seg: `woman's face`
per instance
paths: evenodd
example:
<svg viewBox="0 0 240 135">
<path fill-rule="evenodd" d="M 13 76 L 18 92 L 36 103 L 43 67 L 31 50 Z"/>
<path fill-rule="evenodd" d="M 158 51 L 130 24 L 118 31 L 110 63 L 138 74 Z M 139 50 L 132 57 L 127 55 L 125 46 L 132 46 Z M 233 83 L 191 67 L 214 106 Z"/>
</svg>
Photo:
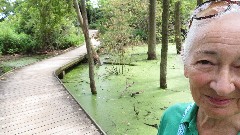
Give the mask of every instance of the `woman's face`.
<svg viewBox="0 0 240 135">
<path fill-rule="evenodd" d="M 185 76 L 189 79 L 191 92 L 194 100 L 201 110 L 203 110 L 205 114 L 213 118 L 225 118 L 240 113 L 240 34 L 240 30 L 239 26 L 236 28 L 227 28 L 232 25 L 222 25 L 216 22 L 214 25 L 207 26 L 206 30 L 199 33 L 200 34 L 204 34 L 201 39 L 197 39 L 190 51 L 185 65 L 184 72 Z M 235 26 L 235 23 L 231 24 Z"/>
</svg>

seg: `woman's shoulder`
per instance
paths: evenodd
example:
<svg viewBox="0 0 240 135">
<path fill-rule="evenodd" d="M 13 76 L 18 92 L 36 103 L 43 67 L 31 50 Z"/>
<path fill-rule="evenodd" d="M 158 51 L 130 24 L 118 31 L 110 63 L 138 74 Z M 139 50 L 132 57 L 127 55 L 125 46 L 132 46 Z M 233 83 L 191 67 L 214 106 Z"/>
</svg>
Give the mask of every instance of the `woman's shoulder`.
<svg viewBox="0 0 240 135">
<path fill-rule="evenodd" d="M 178 129 L 181 121 L 185 112 L 186 108 L 191 105 L 193 104 L 191 103 L 179 103 L 174 105 L 173 105 L 166 109 L 163 115 L 161 120 L 160 125 L 158 132 L 158 135 L 163 135 L 163 133 L 173 134 L 177 134 Z"/>
<path fill-rule="evenodd" d="M 173 114 L 181 114 L 181 118 L 183 114 L 186 109 L 189 105 L 192 105 L 192 103 L 178 103 L 176 104 L 175 104 L 171 106 L 165 110 L 164 115 L 175 113 Z"/>
</svg>

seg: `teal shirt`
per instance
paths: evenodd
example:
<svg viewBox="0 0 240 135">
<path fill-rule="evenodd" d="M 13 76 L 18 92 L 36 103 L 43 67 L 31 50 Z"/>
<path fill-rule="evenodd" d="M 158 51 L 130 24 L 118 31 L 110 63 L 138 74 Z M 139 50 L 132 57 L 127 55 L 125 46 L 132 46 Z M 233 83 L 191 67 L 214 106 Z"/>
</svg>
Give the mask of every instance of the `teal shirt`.
<svg viewBox="0 0 240 135">
<path fill-rule="evenodd" d="M 157 135 L 177 135 L 178 130 L 179 126 L 181 123 L 185 123 L 187 126 L 185 133 L 185 135 L 198 135 L 197 127 L 196 123 L 196 119 L 198 108 L 198 107 L 195 103 L 193 106 L 186 114 L 184 118 L 183 119 L 183 115 L 186 109 L 191 103 L 180 103 L 182 104 L 177 104 L 168 108 L 164 113 L 161 120 Z M 240 135 L 240 133 L 237 134 Z"/>
</svg>

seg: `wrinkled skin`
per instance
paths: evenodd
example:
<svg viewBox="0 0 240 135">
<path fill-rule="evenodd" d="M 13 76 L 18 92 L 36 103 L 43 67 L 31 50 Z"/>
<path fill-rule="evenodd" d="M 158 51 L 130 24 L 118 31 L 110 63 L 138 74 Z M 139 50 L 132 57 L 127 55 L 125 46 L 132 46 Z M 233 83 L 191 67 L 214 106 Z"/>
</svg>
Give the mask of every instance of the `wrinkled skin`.
<svg viewBox="0 0 240 135">
<path fill-rule="evenodd" d="M 190 50 L 188 57 L 185 64 L 184 73 L 189 80 L 191 92 L 194 100 L 199 107 L 197 119 L 197 125 L 199 134 L 226 134 L 230 135 L 231 134 L 236 135 L 240 130 L 240 13 L 231 13 L 233 14 L 226 15 L 220 18 L 213 21 L 199 29 L 199 30 L 194 39 L 194 44 Z"/>
</svg>

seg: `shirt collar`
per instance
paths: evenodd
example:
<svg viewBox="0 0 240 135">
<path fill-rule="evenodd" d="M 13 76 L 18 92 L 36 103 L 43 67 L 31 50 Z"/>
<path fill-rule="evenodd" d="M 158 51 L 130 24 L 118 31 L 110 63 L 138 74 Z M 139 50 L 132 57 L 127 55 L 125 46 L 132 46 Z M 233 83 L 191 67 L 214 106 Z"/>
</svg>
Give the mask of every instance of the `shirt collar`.
<svg viewBox="0 0 240 135">
<path fill-rule="evenodd" d="M 187 126 L 187 128 L 191 131 L 189 132 L 196 133 L 197 133 L 197 129 L 196 120 L 198 109 L 199 107 L 194 103 L 191 109 L 186 113 L 185 117 L 181 120 L 181 124 L 183 124 Z M 239 133 L 236 135 L 240 135 L 240 131 Z"/>
<path fill-rule="evenodd" d="M 199 107 L 194 103 L 191 109 L 187 112 L 185 116 L 181 121 L 181 123 L 187 125 L 187 128 L 192 131 L 197 131 L 196 120 L 196 118 L 198 110 Z"/>
</svg>

